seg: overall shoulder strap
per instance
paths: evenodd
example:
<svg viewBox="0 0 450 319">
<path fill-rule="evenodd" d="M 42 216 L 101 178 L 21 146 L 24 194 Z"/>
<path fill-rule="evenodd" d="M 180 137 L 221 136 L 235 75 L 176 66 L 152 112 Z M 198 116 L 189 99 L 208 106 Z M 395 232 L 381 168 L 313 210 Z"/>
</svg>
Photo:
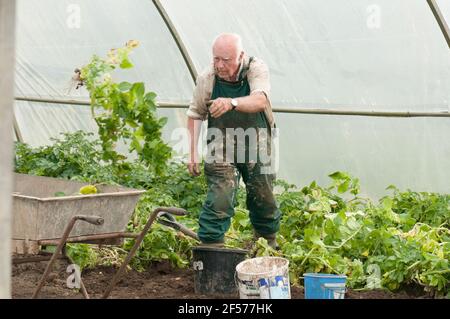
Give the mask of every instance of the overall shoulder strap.
<svg viewBox="0 0 450 319">
<path fill-rule="evenodd" d="M 244 66 L 241 72 L 240 76 L 240 80 L 245 79 L 247 76 L 248 70 L 249 72 L 250 66 L 251 64 L 254 59 L 254 58 L 252 55 L 250 58 L 249 56 L 249 61 L 247 65 L 244 65 Z"/>
</svg>

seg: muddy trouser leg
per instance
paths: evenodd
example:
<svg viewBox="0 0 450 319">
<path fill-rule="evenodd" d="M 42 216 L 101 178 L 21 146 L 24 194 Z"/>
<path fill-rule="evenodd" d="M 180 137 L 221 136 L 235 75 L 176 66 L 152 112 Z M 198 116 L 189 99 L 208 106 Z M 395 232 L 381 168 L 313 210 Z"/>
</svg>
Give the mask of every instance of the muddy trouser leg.
<svg viewBox="0 0 450 319">
<path fill-rule="evenodd" d="M 236 197 L 239 184 L 239 174 L 234 164 L 226 163 L 205 163 L 205 172 L 208 188 L 208 192 L 199 217 L 199 227 L 198 236 L 202 243 L 219 243 L 224 241 L 224 235 L 230 226 L 231 218 L 234 214 L 234 208 L 236 201 Z"/>
<path fill-rule="evenodd" d="M 250 220 L 256 232 L 260 235 L 266 237 L 274 236 L 279 230 L 281 214 L 273 194 L 273 182 L 275 178 L 275 174 L 267 174 L 261 173 L 261 165 L 253 163 L 246 163 L 244 164 L 239 164 L 240 170 L 244 181 L 246 185 L 247 195 L 247 207 L 250 212 Z"/>
</svg>

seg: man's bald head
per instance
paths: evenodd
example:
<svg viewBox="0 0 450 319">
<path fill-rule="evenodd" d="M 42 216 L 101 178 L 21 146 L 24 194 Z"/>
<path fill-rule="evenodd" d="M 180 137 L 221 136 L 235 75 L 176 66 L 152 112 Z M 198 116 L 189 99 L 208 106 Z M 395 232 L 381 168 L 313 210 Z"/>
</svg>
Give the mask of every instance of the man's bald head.
<svg viewBox="0 0 450 319">
<path fill-rule="evenodd" d="M 234 81 L 239 69 L 240 64 L 242 63 L 244 54 L 241 37 L 239 35 L 231 33 L 222 33 L 216 37 L 213 43 L 213 56 L 214 66 L 217 74 L 222 78 L 229 81 Z"/>
<path fill-rule="evenodd" d="M 221 47 L 225 47 L 232 50 L 235 50 L 237 56 L 239 56 L 242 51 L 243 53 L 243 49 L 242 40 L 240 36 L 240 35 L 232 33 L 224 33 L 220 34 L 214 39 L 213 44 L 213 51 L 216 46 Z"/>
</svg>

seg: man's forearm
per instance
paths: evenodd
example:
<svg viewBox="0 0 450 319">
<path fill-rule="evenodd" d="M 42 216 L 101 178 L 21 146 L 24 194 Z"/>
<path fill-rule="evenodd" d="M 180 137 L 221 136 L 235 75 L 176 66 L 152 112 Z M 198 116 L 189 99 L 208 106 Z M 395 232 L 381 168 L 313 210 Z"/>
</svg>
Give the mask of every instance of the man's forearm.
<svg viewBox="0 0 450 319">
<path fill-rule="evenodd" d="M 264 93 L 260 92 L 258 92 L 248 96 L 236 98 L 238 102 L 238 107 L 237 105 L 236 111 L 242 112 L 245 113 L 254 113 L 263 112 L 265 109 L 268 102 L 266 97 Z"/>
<path fill-rule="evenodd" d="M 246 113 L 256 113 L 264 111 L 268 103 L 266 96 L 263 92 L 256 92 L 248 96 L 235 98 L 239 102 L 235 110 L 239 112 Z M 218 98 L 210 102 L 211 104 L 209 110 L 210 113 L 213 118 L 217 118 L 221 116 L 232 109 L 231 98 Z"/>
<path fill-rule="evenodd" d="M 191 162 L 198 161 L 197 155 L 198 151 L 198 142 L 201 129 L 202 120 L 195 119 L 188 117 L 188 121 L 187 125 L 189 133 L 189 145 L 190 149 L 189 150 L 190 156 L 189 158 Z"/>
</svg>

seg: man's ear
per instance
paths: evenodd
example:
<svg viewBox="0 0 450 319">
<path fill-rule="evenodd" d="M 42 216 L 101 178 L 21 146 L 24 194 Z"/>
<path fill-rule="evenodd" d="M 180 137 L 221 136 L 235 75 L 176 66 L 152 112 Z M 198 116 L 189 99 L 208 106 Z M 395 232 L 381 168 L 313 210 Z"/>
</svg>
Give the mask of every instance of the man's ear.
<svg viewBox="0 0 450 319">
<path fill-rule="evenodd" d="M 241 51 L 239 58 L 240 62 L 242 63 L 243 62 L 244 52 L 245 51 Z"/>
</svg>

